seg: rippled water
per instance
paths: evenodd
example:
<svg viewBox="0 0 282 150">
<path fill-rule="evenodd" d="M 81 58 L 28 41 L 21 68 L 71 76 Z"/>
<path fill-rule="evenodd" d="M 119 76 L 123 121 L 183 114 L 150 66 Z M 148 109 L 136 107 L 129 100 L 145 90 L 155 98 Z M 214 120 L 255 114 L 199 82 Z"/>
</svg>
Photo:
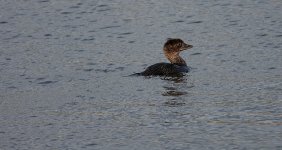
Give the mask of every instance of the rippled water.
<svg viewBox="0 0 282 150">
<path fill-rule="evenodd" d="M 154 150 L 171 149 L 177 150 L 184 149 L 282 149 L 282 4 L 280 0 L 256 0 L 234 1 L 230 0 L 220 1 L 216 0 L 142 1 L 121 0 L 117 1 L 67 0 L 0 0 L 0 138 L 0 149 L 106 149 L 137 150 L 150 149 Z M 194 46 L 191 50 L 182 53 L 183 57 L 193 69 L 188 75 L 182 78 L 172 78 L 156 77 L 148 78 L 127 76 L 135 72 L 140 72 L 153 63 L 167 61 L 162 54 L 162 46 L 166 38 L 180 38 Z"/>
</svg>

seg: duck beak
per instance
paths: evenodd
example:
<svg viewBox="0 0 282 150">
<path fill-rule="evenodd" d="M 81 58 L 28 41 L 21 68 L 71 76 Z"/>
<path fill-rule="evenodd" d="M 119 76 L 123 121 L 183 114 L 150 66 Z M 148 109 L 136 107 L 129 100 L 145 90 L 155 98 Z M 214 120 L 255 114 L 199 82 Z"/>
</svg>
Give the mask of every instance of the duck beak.
<svg viewBox="0 0 282 150">
<path fill-rule="evenodd" d="M 194 46 L 184 43 L 181 49 L 184 50 L 190 49 Z"/>
</svg>

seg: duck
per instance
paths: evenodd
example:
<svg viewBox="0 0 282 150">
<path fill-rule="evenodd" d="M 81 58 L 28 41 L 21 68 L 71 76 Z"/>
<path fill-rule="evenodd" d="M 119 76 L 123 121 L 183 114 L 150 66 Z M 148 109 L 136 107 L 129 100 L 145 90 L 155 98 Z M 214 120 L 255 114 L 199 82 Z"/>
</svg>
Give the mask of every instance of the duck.
<svg viewBox="0 0 282 150">
<path fill-rule="evenodd" d="M 188 49 L 191 49 L 193 46 L 184 42 L 183 40 L 175 38 L 168 38 L 163 47 L 163 52 L 165 56 L 169 61 L 171 63 L 162 62 L 154 64 L 148 67 L 142 72 L 133 74 L 133 75 L 144 76 L 182 76 L 189 72 L 190 68 L 187 65 L 185 61 L 180 55 L 181 52 Z"/>
</svg>

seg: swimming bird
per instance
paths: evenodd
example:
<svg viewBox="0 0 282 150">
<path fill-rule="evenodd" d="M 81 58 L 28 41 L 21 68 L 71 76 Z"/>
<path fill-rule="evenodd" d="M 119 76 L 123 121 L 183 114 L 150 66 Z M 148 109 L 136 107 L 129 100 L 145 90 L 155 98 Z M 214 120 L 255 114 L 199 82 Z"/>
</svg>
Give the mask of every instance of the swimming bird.
<svg viewBox="0 0 282 150">
<path fill-rule="evenodd" d="M 184 59 L 179 55 L 181 51 L 189 49 L 193 47 L 194 46 L 185 43 L 180 39 L 173 39 L 169 38 L 164 45 L 163 50 L 164 54 L 166 57 L 170 62 L 171 63 L 167 63 L 163 62 L 154 64 L 146 68 L 145 71 L 138 73 L 133 74 L 133 75 L 150 76 L 181 76 L 188 72 L 189 70 L 189 68 L 186 63 Z"/>
</svg>

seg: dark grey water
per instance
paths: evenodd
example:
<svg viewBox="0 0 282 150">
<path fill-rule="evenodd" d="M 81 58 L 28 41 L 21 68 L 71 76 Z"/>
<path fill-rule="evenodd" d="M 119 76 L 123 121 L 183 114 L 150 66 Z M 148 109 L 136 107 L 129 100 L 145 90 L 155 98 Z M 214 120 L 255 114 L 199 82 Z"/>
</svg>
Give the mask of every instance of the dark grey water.
<svg viewBox="0 0 282 150">
<path fill-rule="evenodd" d="M 0 0 L 0 149 L 45 149 L 70 149 L 141 150 L 148 149 L 152 150 L 213 149 L 282 149 L 282 0 L 254 0 L 236 1 L 230 0 L 220 1 L 216 0 L 140 1 L 118 0 L 120 1 L 64 0 Z M 167 61 L 162 54 L 162 46 L 166 39 L 171 37 L 180 38 L 194 46 L 192 50 L 182 53 L 183 57 L 193 69 L 188 75 L 182 78 L 162 78 L 124 77 L 135 72 L 139 72 L 149 65 L 159 62 Z"/>
</svg>

